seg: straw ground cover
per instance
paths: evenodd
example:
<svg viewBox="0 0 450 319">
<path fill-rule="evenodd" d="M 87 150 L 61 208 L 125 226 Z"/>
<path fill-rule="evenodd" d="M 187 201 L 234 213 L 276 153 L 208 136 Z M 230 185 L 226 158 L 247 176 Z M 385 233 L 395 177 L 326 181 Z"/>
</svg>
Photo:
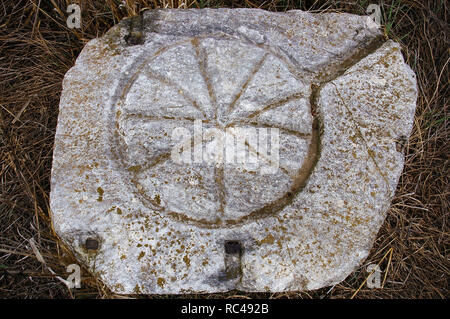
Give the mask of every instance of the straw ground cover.
<svg viewBox="0 0 450 319">
<path fill-rule="evenodd" d="M 340 284 L 315 291 L 283 293 L 246 293 L 235 291 L 223 294 L 167 296 L 150 296 L 150 298 L 216 298 L 220 297 L 251 298 L 257 297 L 290 298 L 446 298 L 450 296 L 448 283 L 450 274 L 448 213 L 449 209 L 449 124 L 448 106 L 449 88 L 449 44 L 448 3 L 442 0 L 327 1 L 255 0 L 184 0 L 123 1 L 115 0 L 98 1 L 28 0 L 5 0 L 0 3 L 0 298 L 112 298 L 117 297 L 83 268 L 82 271 L 82 289 L 70 290 L 57 278 L 67 278 L 66 265 L 77 262 L 52 231 L 48 211 L 49 182 L 54 138 L 62 79 L 87 41 L 101 35 L 122 18 L 139 14 L 140 10 L 165 7 L 257 7 L 273 11 L 300 9 L 318 12 L 323 10 L 364 14 L 368 5 L 373 2 L 380 5 L 385 36 L 401 43 L 406 60 L 418 76 L 419 94 L 417 111 L 411 138 L 403 146 L 406 157 L 406 165 L 390 210 L 369 257 L 361 267 Z M 382 289 L 369 289 L 364 283 L 369 273 L 365 270 L 369 264 L 379 264 L 382 271 Z M 68 29 L 66 8 L 71 2 L 80 4 L 82 12 L 81 29 Z"/>
</svg>

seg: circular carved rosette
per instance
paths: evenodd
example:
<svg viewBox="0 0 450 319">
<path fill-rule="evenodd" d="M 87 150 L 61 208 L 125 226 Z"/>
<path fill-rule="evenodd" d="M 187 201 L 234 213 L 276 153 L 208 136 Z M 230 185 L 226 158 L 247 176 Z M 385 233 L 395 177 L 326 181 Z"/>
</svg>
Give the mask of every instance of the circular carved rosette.
<svg viewBox="0 0 450 319">
<path fill-rule="evenodd" d="M 126 178 L 147 207 L 162 212 L 178 220 L 204 227 L 223 227 L 240 224 L 252 219 L 266 217 L 282 209 L 303 186 L 312 169 L 311 157 L 318 137 L 313 127 L 313 118 L 310 107 L 310 87 L 297 78 L 289 71 L 288 62 L 267 49 L 235 39 L 206 37 L 192 39 L 167 46 L 155 53 L 127 75 L 125 88 L 114 107 L 116 156 Z"/>
</svg>

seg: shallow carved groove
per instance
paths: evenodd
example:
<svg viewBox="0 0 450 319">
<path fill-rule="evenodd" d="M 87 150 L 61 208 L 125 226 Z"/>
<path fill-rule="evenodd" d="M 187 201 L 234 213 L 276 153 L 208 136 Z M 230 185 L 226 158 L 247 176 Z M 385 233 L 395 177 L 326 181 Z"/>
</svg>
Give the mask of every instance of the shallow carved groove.
<svg viewBox="0 0 450 319">
<path fill-rule="evenodd" d="M 267 51 L 260 60 L 255 63 L 252 69 L 249 73 L 246 78 L 240 86 L 240 91 L 236 94 L 228 107 L 228 115 L 232 111 L 236 104 L 239 99 L 246 90 L 250 82 L 258 71 L 259 71 L 262 65 L 266 59 L 268 54 Z"/>
</svg>

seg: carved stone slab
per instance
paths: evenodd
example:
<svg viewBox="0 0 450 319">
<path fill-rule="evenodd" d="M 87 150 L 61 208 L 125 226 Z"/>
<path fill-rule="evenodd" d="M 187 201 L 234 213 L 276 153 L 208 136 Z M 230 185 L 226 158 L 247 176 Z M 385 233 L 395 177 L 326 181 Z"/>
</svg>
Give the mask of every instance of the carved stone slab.
<svg viewBox="0 0 450 319">
<path fill-rule="evenodd" d="M 64 78 L 53 160 L 50 203 L 54 228 L 87 267 L 117 293 L 162 293 L 219 292 L 234 289 L 249 291 L 281 291 L 314 289 L 341 282 L 366 258 L 394 194 L 405 161 L 397 141 L 406 141 L 412 128 L 417 93 L 415 75 L 404 62 L 399 45 L 391 41 L 383 42 L 379 30 L 370 29 L 366 17 L 333 13 L 314 14 L 298 11 L 275 13 L 252 9 L 204 9 L 200 10 L 158 10 L 145 12 L 143 17 L 125 20 L 115 26 L 104 36 L 88 43 Z"/>
</svg>

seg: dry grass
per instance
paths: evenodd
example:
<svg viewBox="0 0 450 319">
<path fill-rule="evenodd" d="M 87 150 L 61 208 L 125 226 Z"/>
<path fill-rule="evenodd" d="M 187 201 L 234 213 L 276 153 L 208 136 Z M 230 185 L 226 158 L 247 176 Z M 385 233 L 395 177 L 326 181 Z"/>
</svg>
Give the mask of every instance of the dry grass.
<svg viewBox="0 0 450 319">
<path fill-rule="evenodd" d="M 0 3 L 0 238 L 0 297 L 11 298 L 95 298 L 116 297 L 83 269 L 83 288 L 71 292 L 55 276 L 67 277 L 65 266 L 73 262 L 71 255 L 58 240 L 51 229 L 48 212 L 49 183 L 53 144 L 61 85 L 64 74 L 73 64 L 80 50 L 89 39 L 102 35 L 107 29 L 122 18 L 138 13 L 141 8 L 170 7 L 184 7 L 179 0 L 125 1 L 127 5 L 120 7 L 120 1 L 5 0 Z M 420 94 L 413 133 L 406 147 L 406 164 L 394 201 L 369 257 L 359 269 L 338 285 L 311 292 L 264 294 L 247 294 L 240 292 L 206 295 L 189 295 L 194 298 L 241 297 L 306 298 L 393 298 L 449 298 L 449 228 L 448 223 L 449 201 L 448 175 L 449 165 L 448 120 L 449 75 L 448 8 L 445 0 L 381 0 L 386 36 L 403 43 L 405 57 L 418 76 Z M 363 14 L 368 3 L 378 1 L 343 1 L 239 0 L 221 1 L 187 0 L 187 7 L 257 7 L 274 11 L 283 11 L 294 8 L 317 11 L 332 10 Z M 363 283 L 367 276 L 366 265 L 381 262 L 381 268 L 387 270 L 383 289 L 368 289 Z M 76 31 L 66 28 L 66 7 L 71 2 L 81 2 L 83 23 L 81 30 Z M 31 237 L 36 244 L 34 252 L 30 243 Z"/>
</svg>

